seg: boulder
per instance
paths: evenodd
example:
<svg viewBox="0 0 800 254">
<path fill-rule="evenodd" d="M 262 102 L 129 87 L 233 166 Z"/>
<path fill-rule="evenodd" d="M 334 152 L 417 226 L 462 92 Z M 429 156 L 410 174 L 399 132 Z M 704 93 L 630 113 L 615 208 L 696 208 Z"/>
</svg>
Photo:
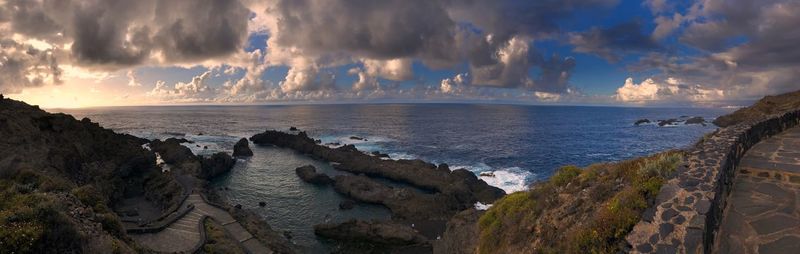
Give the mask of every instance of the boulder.
<svg viewBox="0 0 800 254">
<path fill-rule="evenodd" d="M 315 234 L 322 237 L 355 243 L 361 242 L 395 246 L 402 246 L 422 244 L 427 244 L 428 239 L 409 226 L 404 224 L 382 221 L 372 221 L 350 220 L 339 224 L 319 224 L 314 226 L 314 230 Z"/>
<path fill-rule="evenodd" d="M 247 139 L 243 138 L 242 138 L 234 145 L 233 152 L 233 156 L 236 157 L 246 157 L 253 156 L 253 152 L 252 151 L 249 147 L 249 143 Z"/>
<path fill-rule="evenodd" d="M 303 181 L 317 185 L 321 185 L 333 183 L 333 179 L 326 175 L 327 174 L 317 173 L 315 167 L 311 165 L 307 165 L 300 167 L 296 168 L 296 173 Z"/>
<path fill-rule="evenodd" d="M 648 119 L 641 119 L 637 120 L 634 124 L 636 126 L 638 126 L 642 124 L 647 124 L 652 122 Z"/>
<path fill-rule="evenodd" d="M 207 157 L 202 157 L 201 164 L 201 170 L 198 177 L 208 180 L 212 179 L 215 177 L 228 172 L 232 169 L 235 164 L 235 160 L 231 156 L 223 152 L 219 152 Z"/>
<path fill-rule="evenodd" d="M 261 207 L 265 207 L 266 206 L 266 202 L 261 201 L 258 205 Z"/>
</svg>

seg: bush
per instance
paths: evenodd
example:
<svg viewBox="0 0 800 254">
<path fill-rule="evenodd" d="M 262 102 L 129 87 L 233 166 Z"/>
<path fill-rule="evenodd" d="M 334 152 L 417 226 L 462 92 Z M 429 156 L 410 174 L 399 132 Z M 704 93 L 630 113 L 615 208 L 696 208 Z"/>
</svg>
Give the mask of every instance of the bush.
<svg viewBox="0 0 800 254">
<path fill-rule="evenodd" d="M 553 185 L 558 186 L 563 186 L 565 185 L 581 174 L 582 169 L 572 165 L 562 167 L 551 177 L 550 181 Z"/>
</svg>

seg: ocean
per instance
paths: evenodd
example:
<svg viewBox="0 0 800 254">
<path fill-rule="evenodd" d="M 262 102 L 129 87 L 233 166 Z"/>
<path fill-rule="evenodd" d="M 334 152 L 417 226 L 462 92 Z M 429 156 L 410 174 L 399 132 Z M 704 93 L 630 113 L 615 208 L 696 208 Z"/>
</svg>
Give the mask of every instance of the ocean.
<svg viewBox="0 0 800 254">
<path fill-rule="evenodd" d="M 475 173 L 492 172 L 494 176 L 481 176 L 484 180 L 509 192 L 523 190 L 533 182 L 547 178 L 559 167 L 565 165 L 585 166 L 597 162 L 623 160 L 666 150 L 688 147 L 703 135 L 716 129 L 713 125 L 677 125 L 660 127 L 655 124 L 634 126 L 635 121 L 642 118 L 653 120 L 702 115 L 708 121 L 733 110 L 710 108 L 645 108 L 476 104 L 337 104 L 332 105 L 236 106 L 161 106 L 64 109 L 54 110 L 74 115 L 78 119 L 87 117 L 107 128 L 149 139 L 179 137 L 195 141 L 190 147 L 196 154 L 208 154 L 220 151 L 230 151 L 237 140 L 271 129 L 288 131 L 291 125 L 326 143 L 354 144 L 359 150 L 385 152 L 395 159 L 421 159 L 435 163 L 447 163 L 452 169 L 465 168 Z M 294 168 L 309 164 L 330 175 L 341 174 L 324 162 L 314 160 L 286 149 L 271 147 L 257 147 L 251 144 L 255 154 L 252 158 L 239 161 L 231 173 L 214 181 L 213 186 L 227 190 L 222 192 L 230 201 L 255 210 L 267 220 L 274 229 L 291 232 L 293 241 L 315 253 L 328 251 L 329 244 L 313 236 L 312 224 L 341 221 L 352 218 L 385 219 L 391 216 L 386 208 L 375 205 L 358 205 L 354 210 L 338 211 L 338 203 L 345 199 L 328 187 L 317 187 L 304 183 L 295 176 Z M 263 201 L 269 204 L 262 208 L 257 205 Z M 365 140 L 351 139 L 355 136 Z"/>
</svg>

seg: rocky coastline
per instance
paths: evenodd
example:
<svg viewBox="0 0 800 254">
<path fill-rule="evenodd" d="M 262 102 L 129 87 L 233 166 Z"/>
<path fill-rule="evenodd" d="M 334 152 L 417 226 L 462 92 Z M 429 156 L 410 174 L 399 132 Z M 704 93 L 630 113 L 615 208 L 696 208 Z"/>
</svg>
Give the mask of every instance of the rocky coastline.
<svg viewBox="0 0 800 254">
<path fill-rule="evenodd" d="M 304 132 L 293 134 L 269 130 L 249 138 L 255 145 L 268 145 L 288 148 L 331 163 L 335 169 L 351 173 L 350 175 L 338 175 L 332 181 L 334 190 L 358 202 L 378 204 L 388 207 L 393 215 L 390 221 L 365 221 L 357 220 L 334 224 L 325 224 L 315 225 L 315 233 L 320 236 L 339 241 L 335 251 L 340 253 L 401 252 L 413 248 L 415 253 L 446 253 L 447 246 L 459 245 L 457 242 L 470 240 L 462 237 L 458 231 L 463 223 L 451 222 L 455 215 L 469 210 L 471 214 L 480 214 L 474 207 L 476 203 L 492 203 L 506 194 L 500 189 L 489 185 L 467 170 L 461 169 L 451 170 L 447 164 L 435 165 L 419 160 L 395 160 L 389 159 L 379 153 L 373 154 L 360 151 L 352 145 L 346 145 L 333 148 L 314 140 Z M 297 168 L 298 176 L 306 182 L 320 184 L 315 179 L 332 179 L 328 176 L 319 173 L 308 167 Z M 388 185 L 385 181 L 399 183 L 394 185 Z"/>
<path fill-rule="evenodd" d="M 108 130 L 86 118 L 78 120 L 67 114 L 52 114 L 18 101 L 2 98 L 0 102 L 0 195 L 0 249 L 23 253 L 131 253 L 153 252 L 128 235 L 143 228 L 159 230 L 169 219 L 186 213 L 186 209 L 178 207 L 192 190 L 208 192 L 207 181 L 231 170 L 236 161 L 228 153 L 219 153 L 208 156 L 197 156 L 180 143 L 187 143 L 186 139 L 149 140 Z M 260 241 L 276 253 L 294 253 L 294 247 L 282 236 L 273 231 L 260 217 L 221 204 Z M 157 158 L 163 160 L 166 166 L 157 164 Z M 27 237 L 16 237 L 23 233 Z"/>
</svg>

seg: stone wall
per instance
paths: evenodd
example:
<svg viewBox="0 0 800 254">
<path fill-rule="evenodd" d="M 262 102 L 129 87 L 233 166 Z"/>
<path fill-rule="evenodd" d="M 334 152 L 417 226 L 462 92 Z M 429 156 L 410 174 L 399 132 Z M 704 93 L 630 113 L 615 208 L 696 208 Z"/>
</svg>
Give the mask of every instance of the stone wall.
<svg viewBox="0 0 800 254">
<path fill-rule="evenodd" d="M 747 150 L 761 140 L 781 132 L 800 123 L 800 111 L 794 111 L 785 114 L 766 117 L 762 120 L 743 123 L 718 130 L 687 151 L 684 163 L 676 171 L 674 177 L 667 181 L 656 198 L 654 205 L 646 211 L 642 219 L 626 237 L 631 253 L 707 253 L 711 250 L 733 180 L 739 162 Z"/>
</svg>

